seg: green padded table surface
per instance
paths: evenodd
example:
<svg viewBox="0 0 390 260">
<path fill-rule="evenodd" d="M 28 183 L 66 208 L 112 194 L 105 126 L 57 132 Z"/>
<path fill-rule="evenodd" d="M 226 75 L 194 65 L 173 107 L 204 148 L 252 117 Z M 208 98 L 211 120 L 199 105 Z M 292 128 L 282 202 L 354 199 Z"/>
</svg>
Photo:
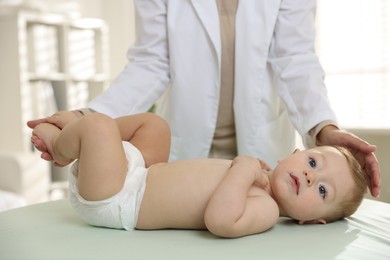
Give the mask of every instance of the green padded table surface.
<svg viewBox="0 0 390 260">
<path fill-rule="evenodd" d="M 283 218 L 270 230 L 261 234 L 235 239 L 227 239 L 219 238 L 206 231 L 190 230 L 128 231 L 93 227 L 86 224 L 76 215 L 67 200 L 59 200 L 16 209 L 0 213 L 0 259 L 51 259 L 158 259 L 236 259 L 240 260 L 253 259 L 367 259 L 371 260 L 390 259 L 390 204 L 371 200 L 365 199 L 359 210 L 349 219 L 326 225 L 306 225 L 300 226 L 291 220 Z"/>
</svg>

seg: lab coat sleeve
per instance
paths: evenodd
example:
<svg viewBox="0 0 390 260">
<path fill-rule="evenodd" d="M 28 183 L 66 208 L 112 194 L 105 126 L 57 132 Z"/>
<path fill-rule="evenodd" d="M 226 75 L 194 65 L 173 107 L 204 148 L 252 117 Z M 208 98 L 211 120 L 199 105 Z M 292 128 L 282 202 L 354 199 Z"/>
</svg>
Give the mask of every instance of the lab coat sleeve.
<svg viewBox="0 0 390 260">
<path fill-rule="evenodd" d="M 289 113 L 289 117 L 304 141 L 307 139 L 309 130 L 321 122 L 328 120 L 337 122 L 336 116 L 330 106 L 324 81 L 324 72 L 315 53 L 315 34 L 314 23 L 316 7 L 316 0 L 282 0 L 280 3 L 279 14 L 275 26 L 274 35 L 271 43 L 268 63 L 271 69 L 276 89 L 279 95 L 285 103 Z"/>
<path fill-rule="evenodd" d="M 165 0 L 134 0 L 136 27 L 136 39 L 134 45 L 128 49 L 127 57 L 128 59 L 128 64 L 108 89 L 89 103 L 87 107 L 114 117 L 143 112 L 147 111 L 162 94 L 167 87 L 169 82 L 169 59 L 167 43 L 166 17 L 167 11 Z"/>
</svg>

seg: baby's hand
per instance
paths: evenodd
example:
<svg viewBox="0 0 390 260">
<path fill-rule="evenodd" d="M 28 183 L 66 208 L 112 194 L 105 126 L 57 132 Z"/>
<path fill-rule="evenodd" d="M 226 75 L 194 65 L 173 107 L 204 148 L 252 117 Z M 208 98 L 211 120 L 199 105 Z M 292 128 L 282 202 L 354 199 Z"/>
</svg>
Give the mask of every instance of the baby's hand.
<svg viewBox="0 0 390 260">
<path fill-rule="evenodd" d="M 258 160 L 261 166 L 261 169 L 255 173 L 255 179 L 254 184 L 259 187 L 269 192 L 270 192 L 269 178 L 265 172 L 267 172 L 271 170 L 271 169 L 268 164 L 263 161 L 259 159 Z"/>
<path fill-rule="evenodd" d="M 254 184 L 259 187 L 263 189 L 266 189 L 269 185 L 269 181 L 268 176 L 262 171 L 258 171 L 260 172 L 256 172 L 256 174 Z"/>
<path fill-rule="evenodd" d="M 236 156 L 232 161 L 231 167 L 232 167 L 239 164 L 243 166 L 241 166 L 242 171 L 249 173 L 248 178 L 252 177 L 254 173 L 254 179 L 253 184 L 269 192 L 270 190 L 269 180 L 268 175 L 264 172 L 267 172 L 271 170 L 271 169 L 268 164 L 263 161 L 250 156 Z"/>
<path fill-rule="evenodd" d="M 260 164 L 262 169 L 266 171 L 270 171 L 271 169 L 271 168 L 267 163 L 260 159 L 258 159 L 258 160 Z"/>
</svg>

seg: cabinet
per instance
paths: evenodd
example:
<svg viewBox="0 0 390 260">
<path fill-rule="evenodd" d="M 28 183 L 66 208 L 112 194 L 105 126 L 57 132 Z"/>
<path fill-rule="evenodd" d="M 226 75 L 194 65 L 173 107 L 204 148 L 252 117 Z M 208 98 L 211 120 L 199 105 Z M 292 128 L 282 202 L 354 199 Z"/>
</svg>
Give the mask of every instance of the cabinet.
<svg viewBox="0 0 390 260">
<path fill-rule="evenodd" d="M 0 11 L 0 65 L 0 159 L 13 161 L 12 165 L 18 165 L 21 158 L 28 157 L 29 166 L 3 169 L 0 164 L 0 189 L 4 188 L 1 183 L 14 183 L 2 179 L 18 175 L 23 176 L 29 168 L 40 167 L 34 174 L 41 174 L 40 178 L 28 178 L 32 179 L 46 179 L 49 187 L 51 181 L 49 164 L 40 159 L 40 154 L 34 150 L 30 142 L 31 130 L 26 125 L 26 121 L 35 118 L 47 116 L 58 110 L 68 110 L 87 106 L 87 102 L 105 89 L 108 83 L 108 28 L 104 21 L 99 19 L 72 19 L 60 14 L 53 14 L 15 8 Z M 31 183 L 22 186 L 26 188 L 30 185 L 35 186 Z M 40 189 L 44 194 L 49 190 Z M 9 190 L 13 188 L 5 187 Z"/>
</svg>

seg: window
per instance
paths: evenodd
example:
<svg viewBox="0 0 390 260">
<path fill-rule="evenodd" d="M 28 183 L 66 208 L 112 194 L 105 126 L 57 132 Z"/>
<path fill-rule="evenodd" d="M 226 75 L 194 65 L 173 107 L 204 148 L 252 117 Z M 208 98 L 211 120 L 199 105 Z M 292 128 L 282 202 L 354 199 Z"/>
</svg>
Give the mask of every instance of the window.
<svg viewBox="0 0 390 260">
<path fill-rule="evenodd" d="M 331 103 L 339 119 L 340 124 L 343 128 L 366 129 L 390 129 L 390 0 L 318 0 L 317 19 L 317 44 L 316 49 L 326 74 L 326 83 Z"/>
</svg>

